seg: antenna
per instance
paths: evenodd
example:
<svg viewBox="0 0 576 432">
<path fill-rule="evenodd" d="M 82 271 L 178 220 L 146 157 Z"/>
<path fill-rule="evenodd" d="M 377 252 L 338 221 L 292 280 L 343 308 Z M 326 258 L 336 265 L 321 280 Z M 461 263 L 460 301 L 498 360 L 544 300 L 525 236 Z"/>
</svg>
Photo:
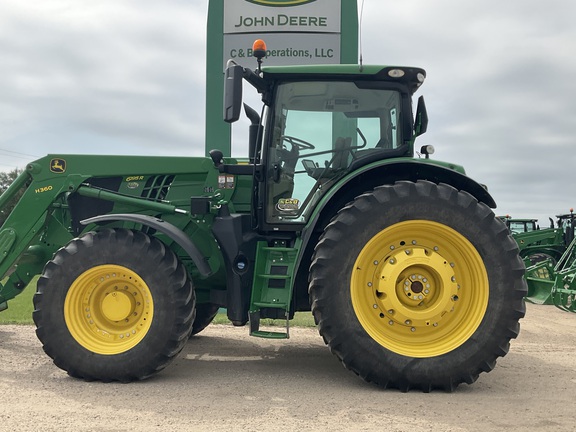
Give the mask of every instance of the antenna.
<svg viewBox="0 0 576 432">
<path fill-rule="evenodd" d="M 360 50 L 359 57 L 359 70 L 362 71 L 363 69 L 362 47 L 362 20 L 363 16 L 364 0 L 362 0 L 361 5 L 360 15 L 359 22 L 359 52 Z"/>
</svg>

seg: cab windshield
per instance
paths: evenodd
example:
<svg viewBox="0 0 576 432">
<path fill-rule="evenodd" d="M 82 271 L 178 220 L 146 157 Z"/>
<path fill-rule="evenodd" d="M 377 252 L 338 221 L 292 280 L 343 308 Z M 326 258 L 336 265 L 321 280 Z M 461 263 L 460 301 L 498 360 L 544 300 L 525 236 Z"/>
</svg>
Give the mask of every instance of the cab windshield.
<svg viewBox="0 0 576 432">
<path fill-rule="evenodd" d="M 279 85 L 271 112 L 272 117 L 271 146 L 267 152 L 268 163 L 267 188 L 268 199 L 267 218 L 268 223 L 305 222 L 315 203 L 332 184 L 347 173 L 352 163 L 361 158 L 383 154 L 387 151 L 396 149 L 404 143 L 401 134 L 401 96 L 398 91 L 360 88 L 353 82 L 323 82 L 311 81 L 287 83 Z"/>
</svg>

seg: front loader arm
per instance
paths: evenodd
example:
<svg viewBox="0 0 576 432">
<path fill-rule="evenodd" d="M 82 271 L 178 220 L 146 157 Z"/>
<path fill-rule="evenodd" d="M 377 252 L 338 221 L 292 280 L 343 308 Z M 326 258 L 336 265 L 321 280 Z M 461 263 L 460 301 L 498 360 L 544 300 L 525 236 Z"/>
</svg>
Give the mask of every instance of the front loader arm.
<svg viewBox="0 0 576 432">
<path fill-rule="evenodd" d="M 34 276 L 39 273 L 45 263 L 56 249 L 71 239 L 72 235 L 63 222 L 62 218 L 57 218 L 58 214 L 64 215 L 66 206 L 65 196 L 68 191 L 75 188 L 83 179 L 77 178 L 77 184 L 70 178 L 66 176 L 37 176 L 37 165 L 31 163 L 27 168 L 0 197 L 0 210 L 5 209 L 13 198 L 25 187 L 24 193 L 0 229 L 0 277 L 3 282 L 0 286 L 0 310 L 6 309 L 6 301 L 18 295 L 27 285 Z"/>
</svg>

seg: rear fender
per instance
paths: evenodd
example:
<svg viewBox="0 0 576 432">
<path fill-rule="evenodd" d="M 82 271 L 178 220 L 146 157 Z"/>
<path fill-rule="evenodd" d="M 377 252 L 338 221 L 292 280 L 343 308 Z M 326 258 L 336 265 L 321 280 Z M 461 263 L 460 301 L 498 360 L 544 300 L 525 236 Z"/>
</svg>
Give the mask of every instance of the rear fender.
<svg viewBox="0 0 576 432">
<path fill-rule="evenodd" d="M 484 186 L 462 173 L 448 167 L 417 159 L 404 159 L 400 161 L 387 161 L 366 165 L 349 174 L 338 182 L 323 198 L 315 210 L 306 229 L 314 228 L 318 222 L 324 219 L 329 219 L 342 207 L 357 196 L 378 186 L 388 184 L 393 184 L 397 181 L 410 181 L 427 180 L 438 184 L 443 183 L 451 185 L 458 190 L 467 192 L 491 208 L 496 208 L 496 204 L 493 198 Z"/>
</svg>

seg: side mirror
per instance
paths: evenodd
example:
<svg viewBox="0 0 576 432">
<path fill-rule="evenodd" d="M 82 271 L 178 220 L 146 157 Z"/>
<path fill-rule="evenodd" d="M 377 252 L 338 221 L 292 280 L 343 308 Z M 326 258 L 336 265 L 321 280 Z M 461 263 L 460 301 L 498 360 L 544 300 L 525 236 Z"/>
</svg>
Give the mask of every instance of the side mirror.
<svg viewBox="0 0 576 432">
<path fill-rule="evenodd" d="M 428 119 L 426 108 L 423 96 L 420 96 L 418 99 L 414 129 L 415 136 L 421 135 L 425 133 L 427 129 Z"/>
<path fill-rule="evenodd" d="M 243 67 L 239 65 L 231 65 L 226 68 L 224 86 L 224 108 L 223 117 L 225 122 L 232 123 L 238 120 L 241 114 L 242 100 L 242 91 Z"/>
</svg>

